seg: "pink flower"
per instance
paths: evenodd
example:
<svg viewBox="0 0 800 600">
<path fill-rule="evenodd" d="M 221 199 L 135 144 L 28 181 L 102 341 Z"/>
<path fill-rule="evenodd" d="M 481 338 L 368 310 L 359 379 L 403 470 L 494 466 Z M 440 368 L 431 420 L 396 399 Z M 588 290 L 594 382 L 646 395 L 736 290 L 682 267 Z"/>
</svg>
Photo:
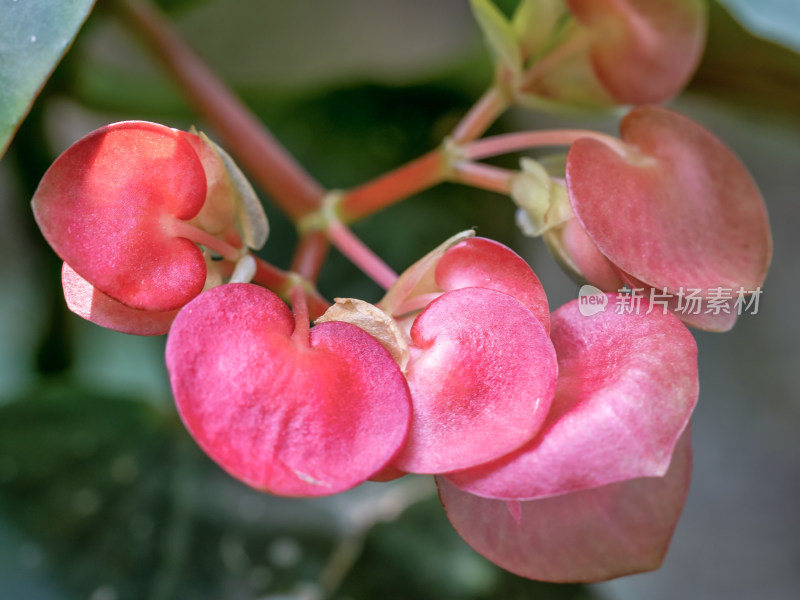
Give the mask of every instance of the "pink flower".
<svg viewBox="0 0 800 600">
<path fill-rule="evenodd" d="M 674 96 L 683 89 L 699 63 L 706 37 L 706 6 L 704 0 L 567 0 L 568 9 L 589 33 L 589 58 L 594 72 L 603 88 L 618 102 L 624 104 L 644 104 L 661 102 Z"/>
<path fill-rule="evenodd" d="M 554 402 L 540 432 L 527 445 L 491 463 L 437 477 L 442 502 L 454 527 L 472 547 L 499 566 L 525 577 L 550 581 L 597 581 L 659 567 L 687 496 L 690 473 L 689 419 L 697 399 L 698 385 L 695 340 L 673 314 L 617 314 L 611 311 L 583 317 L 575 300 L 553 312 L 551 336 L 558 356 L 559 378 Z"/>
<path fill-rule="evenodd" d="M 622 144 L 611 145 L 594 138 L 579 139 L 571 147 L 567 157 L 566 174 L 569 199 L 575 218 L 564 226 L 559 235 L 559 244 L 568 259 L 588 281 L 611 293 L 623 284 L 673 294 L 697 288 L 705 298 L 718 288 L 729 290 L 733 296 L 740 288 L 752 292 L 762 285 L 771 259 L 772 244 L 766 208 L 757 187 L 740 161 L 714 136 L 688 118 L 658 107 L 642 107 L 632 110 L 620 124 Z M 711 330 L 727 331 L 736 320 L 735 311 L 720 314 L 680 315 L 687 323 Z"/>
<path fill-rule="evenodd" d="M 409 394 L 405 379 L 389 354 L 373 337 L 349 323 L 328 322 L 310 328 L 302 294 L 298 295 L 294 316 L 275 294 L 253 284 L 227 284 L 208 290 L 190 302 L 176 317 L 167 339 L 166 358 L 173 394 L 183 421 L 200 446 L 231 475 L 253 487 L 278 495 L 317 496 L 337 493 L 357 485 L 384 468 L 397 453 L 407 436 L 410 410 Z"/>
<path fill-rule="evenodd" d="M 200 293 L 218 266 L 209 271 L 209 251 L 216 252 L 229 262 L 237 260 L 244 241 L 253 246 L 263 245 L 267 231 L 266 221 L 250 187 L 224 153 L 203 136 L 184 132 L 153 123 L 132 121 L 113 124 L 94 131 L 71 146 L 53 163 L 42 179 L 32 201 L 34 215 L 45 238 L 64 261 L 63 282 L 67 303 L 76 313 L 105 327 L 144 335 L 165 333 L 177 310 Z"/>
</svg>

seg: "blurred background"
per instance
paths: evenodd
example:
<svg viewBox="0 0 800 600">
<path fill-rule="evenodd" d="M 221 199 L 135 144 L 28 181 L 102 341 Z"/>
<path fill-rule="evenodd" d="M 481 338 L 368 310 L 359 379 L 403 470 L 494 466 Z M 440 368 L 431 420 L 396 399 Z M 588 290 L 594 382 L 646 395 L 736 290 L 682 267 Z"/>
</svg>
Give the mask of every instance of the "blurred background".
<svg viewBox="0 0 800 600">
<path fill-rule="evenodd" d="M 775 255 L 757 315 L 747 315 L 726 335 L 694 332 L 700 348 L 701 397 L 694 419 L 694 477 L 688 503 L 663 567 L 658 571 L 591 586 L 546 585 L 511 576 L 474 553 L 451 529 L 428 478 L 406 477 L 391 485 L 367 484 L 333 499 L 283 500 L 253 492 L 225 475 L 197 449 L 175 415 L 163 361 L 164 338 L 142 338 L 106 331 L 68 312 L 60 290 L 60 262 L 39 235 L 28 204 L 45 169 L 62 150 L 90 130 L 118 120 L 147 119 L 177 127 L 204 126 L 155 63 L 101 0 L 42 92 L 0 164 L 0 598 L 41 600 L 216 599 L 316 598 L 328 589 L 336 599 L 588 599 L 797 599 L 800 582 L 800 282 L 800 201 L 800 4 L 792 0 L 728 0 L 712 3 L 708 49 L 694 81 L 672 106 L 708 127 L 738 153 L 761 187 L 772 219 Z M 372 178 L 436 146 L 491 81 L 491 66 L 466 0 L 338 0 L 164 0 L 161 5 L 187 40 L 327 188 L 346 188 Z M 454 233 L 468 228 L 512 246 L 533 264 L 555 308 L 578 293 L 539 241 L 523 238 L 514 227 L 514 208 L 506 197 L 444 184 L 355 225 L 356 233 L 398 271 Z M 333 251 L 318 283 L 323 294 L 377 300 L 381 291 Z M 294 230 L 264 197 L 273 230 L 262 256 L 287 268 L 295 241 Z M 566 121 L 512 109 L 492 131 L 558 126 Z M 577 125 L 615 132 L 617 118 L 584 119 Z"/>
</svg>

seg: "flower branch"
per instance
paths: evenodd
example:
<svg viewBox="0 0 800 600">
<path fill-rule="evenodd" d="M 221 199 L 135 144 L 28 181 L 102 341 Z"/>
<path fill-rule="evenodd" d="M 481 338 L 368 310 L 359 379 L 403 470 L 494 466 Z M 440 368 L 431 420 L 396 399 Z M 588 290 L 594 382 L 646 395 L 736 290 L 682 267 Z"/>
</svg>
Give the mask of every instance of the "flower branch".
<svg viewBox="0 0 800 600">
<path fill-rule="evenodd" d="M 117 5 L 124 22 L 147 44 L 196 108 L 224 140 L 225 144 L 285 213 L 295 220 L 314 210 L 324 194 L 323 189 L 274 137 L 260 121 L 180 38 L 152 4 L 141 0 L 120 0 Z"/>
</svg>

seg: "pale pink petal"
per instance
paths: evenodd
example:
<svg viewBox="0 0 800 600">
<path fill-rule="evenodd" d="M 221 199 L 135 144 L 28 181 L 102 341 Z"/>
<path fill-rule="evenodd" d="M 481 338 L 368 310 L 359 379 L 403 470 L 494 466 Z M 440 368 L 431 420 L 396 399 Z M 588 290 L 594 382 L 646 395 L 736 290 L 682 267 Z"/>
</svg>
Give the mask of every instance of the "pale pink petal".
<svg viewBox="0 0 800 600">
<path fill-rule="evenodd" d="M 527 578 L 555 582 L 595 582 L 658 568 L 662 563 L 688 493 L 691 469 L 690 433 L 687 429 L 675 449 L 670 466 L 665 476 L 640 478 L 549 498 L 520 502 L 518 507 L 510 507 L 506 501 L 482 498 L 460 490 L 441 476 L 436 477 L 441 499 L 451 523 L 466 542 L 482 555 L 504 569 Z"/>
<path fill-rule="evenodd" d="M 576 219 L 572 218 L 565 223 L 560 233 L 560 245 L 568 260 L 572 263 L 580 275 L 589 283 L 606 292 L 613 293 L 621 289 L 623 282 L 613 266 L 587 235 L 583 228 Z"/>
<path fill-rule="evenodd" d="M 631 104 L 659 103 L 676 95 L 685 86 L 696 69 L 703 51 L 706 35 L 706 6 L 704 0 L 567 0 L 567 5 L 578 21 L 590 29 L 592 36 L 590 55 L 595 72 L 607 91 L 620 103 Z"/>
<path fill-rule="evenodd" d="M 559 374 L 556 396 L 545 423 L 537 437 L 519 450 L 491 463 L 445 476 L 458 487 L 481 496 L 506 499 L 530 499 L 547 497 L 640 477 L 663 475 L 667 470 L 675 444 L 688 423 L 698 395 L 697 351 L 694 339 L 686 328 L 673 314 L 654 311 L 648 314 L 646 300 L 639 314 L 617 314 L 613 295 L 604 311 L 587 317 L 580 313 L 579 298 L 553 312 L 551 335 L 558 359 Z"/>
<path fill-rule="evenodd" d="M 641 107 L 630 112 L 621 123 L 622 138 L 634 149 L 625 157 L 595 139 L 581 139 L 574 143 L 568 154 L 566 171 L 571 204 L 577 218 L 598 248 L 618 269 L 651 286 L 673 292 L 682 287 L 706 290 L 720 287 L 736 291 L 741 286 L 752 291 L 762 284 L 771 258 L 772 244 L 765 206 L 757 187 L 743 165 L 720 141 L 694 122 L 671 111 L 654 107 Z"/>
<path fill-rule="evenodd" d="M 158 312 L 139 310 L 127 306 L 103 293 L 77 274 L 70 266 L 64 263 L 62 269 L 62 284 L 67 307 L 74 313 L 89 321 L 106 328 L 124 333 L 144 336 L 161 335 L 168 333 L 171 324 L 179 310 Z"/>
</svg>

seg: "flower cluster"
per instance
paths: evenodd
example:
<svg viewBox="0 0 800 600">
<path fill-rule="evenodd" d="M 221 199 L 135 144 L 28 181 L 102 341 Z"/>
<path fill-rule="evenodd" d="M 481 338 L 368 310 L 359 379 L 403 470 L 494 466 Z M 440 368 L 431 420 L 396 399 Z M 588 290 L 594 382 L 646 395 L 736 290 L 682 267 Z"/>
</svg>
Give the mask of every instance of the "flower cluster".
<svg viewBox="0 0 800 600">
<path fill-rule="evenodd" d="M 551 313 L 542 284 L 525 261 L 505 245 L 464 232 L 448 240 L 397 276 L 378 265 L 381 280 L 392 279 L 384 297 L 375 304 L 349 297 L 329 305 L 315 292 L 311 277 L 277 270 L 249 252 L 264 245 L 269 227 L 256 195 L 229 156 L 204 135 L 144 122 L 122 122 L 92 132 L 61 155 L 44 177 L 33 199 L 33 212 L 45 237 L 64 262 L 62 282 L 67 303 L 74 312 L 104 327 L 142 335 L 167 333 L 166 364 L 178 411 L 195 441 L 228 473 L 254 488 L 278 495 L 312 497 L 339 493 L 368 480 L 387 481 L 412 473 L 434 475 L 449 519 L 465 541 L 493 562 L 525 577 L 553 581 L 595 581 L 656 568 L 661 562 L 687 496 L 691 461 L 689 421 L 698 396 L 697 348 L 685 324 L 722 331 L 733 326 L 737 310 L 680 311 L 684 290 L 720 290 L 760 290 L 772 253 L 764 200 L 742 164 L 715 136 L 683 116 L 658 106 L 637 106 L 622 119 L 619 138 L 588 131 L 519 132 L 480 140 L 475 118 L 451 138 L 454 160 L 439 175 L 507 192 L 519 207 L 518 222 L 526 233 L 543 236 L 557 258 L 576 277 L 611 293 L 625 286 L 641 291 L 636 310 L 583 312 L 577 299 Z M 578 102 L 586 106 L 660 102 L 677 93 L 696 67 L 704 37 L 705 19 L 702 0 L 523 0 L 510 21 L 488 0 L 473 0 L 472 6 L 497 58 L 497 84 L 513 102 L 536 107 Z M 523 159 L 521 170 L 508 178 L 472 161 L 526 147 L 568 144 L 564 161 Z M 342 194 L 342 210 L 318 198 L 318 212 L 299 215 L 298 230 L 339 240 L 346 228 L 337 218 L 358 195 Z M 378 259 L 361 249 L 350 257 L 374 270 Z M 405 173 L 431 183 L 423 160 Z M 404 191 L 425 187 L 417 181 L 399 182 Z M 623 305 L 622 296 L 608 294 L 601 302 Z"/>
<path fill-rule="evenodd" d="M 385 480 L 411 473 L 436 474 L 442 500 L 457 531 L 480 552 L 505 568 L 533 578 L 556 580 L 602 579 L 658 566 L 688 491 L 688 433 L 684 435 L 698 393 L 695 341 L 672 313 L 625 317 L 612 313 L 587 319 L 579 314 L 576 300 L 550 315 L 541 285 L 527 264 L 504 245 L 465 234 L 445 244 L 410 268 L 377 306 L 351 299 L 338 301 L 310 330 L 301 300 L 292 313 L 274 294 L 249 284 L 224 285 L 191 301 L 174 322 L 167 341 L 167 364 L 179 412 L 198 443 L 229 473 L 255 487 L 276 494 L 314 496 L 336 493 L 371 478 Z"/>
</svg>

